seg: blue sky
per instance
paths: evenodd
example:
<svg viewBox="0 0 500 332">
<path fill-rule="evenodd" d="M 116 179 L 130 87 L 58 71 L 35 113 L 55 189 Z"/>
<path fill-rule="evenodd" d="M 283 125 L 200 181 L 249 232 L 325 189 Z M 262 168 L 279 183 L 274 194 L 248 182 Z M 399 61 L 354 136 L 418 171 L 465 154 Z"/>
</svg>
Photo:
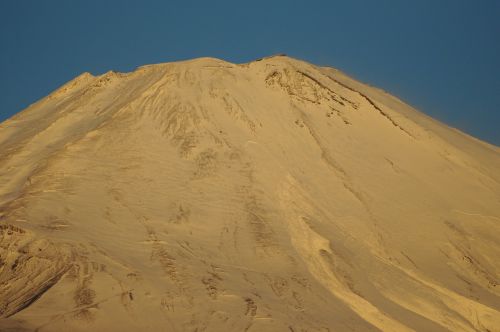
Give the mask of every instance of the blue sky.
<svg viewBox="0 0 500 332">
<path fill-rule="evenodd" d="M 384 89 L 401 98 L 425 113 L 484 140 L 500 145 L 500 1 L 426 0 L 274 1 L 146 1 L 75 1 L 41 1 L 0 1 L 0 121 L 8 118 L 82 72 L 103 73 L 108 70 L 129 71 L 140 65 L 206 56 L 217 57 L 238 63 L 277 53 L 284 53 L 317 64 L 334 66 L 360 80 Z"/>
</svg>

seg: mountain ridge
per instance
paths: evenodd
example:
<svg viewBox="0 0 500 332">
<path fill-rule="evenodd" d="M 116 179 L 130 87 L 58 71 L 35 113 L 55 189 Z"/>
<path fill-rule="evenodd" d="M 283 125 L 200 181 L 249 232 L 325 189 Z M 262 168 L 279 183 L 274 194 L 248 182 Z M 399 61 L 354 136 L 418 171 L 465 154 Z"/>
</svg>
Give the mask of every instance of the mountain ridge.
<svg viewBox="0 0 500 332">
<path fill-rule="evenodd" d="M 142 66 L 129 73 L 108 72 L 99 76 L 83 73 L 17 115 L 0 124 L 0 328 L 47 331 L 170 330 L 327 331 L 338 330 L 385 331 L 498 331 L 500 303 L 498 254 L 500 227 L 500 149 L 472 138 L 426 116 L 384 92 L 357 82 L 335 69 L 316 66 L 282 55 L 242 64 L 209 58 Z"/>
</svg>

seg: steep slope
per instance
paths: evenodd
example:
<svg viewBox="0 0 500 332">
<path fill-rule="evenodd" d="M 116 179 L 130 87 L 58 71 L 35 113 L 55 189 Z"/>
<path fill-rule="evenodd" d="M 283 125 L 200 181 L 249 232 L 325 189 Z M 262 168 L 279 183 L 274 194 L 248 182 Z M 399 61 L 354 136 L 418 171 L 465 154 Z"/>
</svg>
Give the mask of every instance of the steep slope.
<svg viewBox="0 0 500 332">
<path fill-rule="evenodd" d="M 146 66 L 126 74 L 110 72 L 97 77 L 85 73 L 0 126 L 0 330 L 80 331 L 500 331 L 500 150 L 434 121 L 382 91 L 360 84 L 335 69 L 318 67 L 280 55 L 240 65 L 209 58 Z"/>
</svg>

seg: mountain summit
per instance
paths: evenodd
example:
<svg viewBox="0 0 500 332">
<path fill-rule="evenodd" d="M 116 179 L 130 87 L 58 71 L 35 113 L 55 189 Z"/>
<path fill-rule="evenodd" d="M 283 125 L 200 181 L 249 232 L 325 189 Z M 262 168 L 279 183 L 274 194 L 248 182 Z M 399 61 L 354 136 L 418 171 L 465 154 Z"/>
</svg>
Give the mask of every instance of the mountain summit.
<svg viewBox="0 0 500 332">
<path fill-rule="evenodd" d="M 358 82 L 335 69 L 316 66 L 282 55 L 243 64 L 234 64 L 211 58 L 144 66 L 130 73 L 83 74 L 0 125 L 0 331 L 478 331 L 500 331 L 500 149 L 471 137 L 423 115 L 389 94 Z"/>
</svg>

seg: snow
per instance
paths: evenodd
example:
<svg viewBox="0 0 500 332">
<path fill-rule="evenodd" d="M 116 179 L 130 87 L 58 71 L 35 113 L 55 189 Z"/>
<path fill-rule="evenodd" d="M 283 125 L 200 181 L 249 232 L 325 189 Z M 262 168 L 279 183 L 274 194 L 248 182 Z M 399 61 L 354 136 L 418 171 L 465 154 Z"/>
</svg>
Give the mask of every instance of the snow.
<svg viewBox="0 0 500 332">
<path fill-rule="evenodd" d="M 334 68 L 318 67 L 283 55 L 239 65 L 211 58 L 144 66 L 131 73 L 84 74 L 0 125 L 0 263 L 0 328 L 37 329 L 41 331 L 222 331 L 378 331 L 500 331 L 500 223 L 500 148 L 480 141 L 428 117 L 381 90 L 359 83 Z"/>
</svg>

